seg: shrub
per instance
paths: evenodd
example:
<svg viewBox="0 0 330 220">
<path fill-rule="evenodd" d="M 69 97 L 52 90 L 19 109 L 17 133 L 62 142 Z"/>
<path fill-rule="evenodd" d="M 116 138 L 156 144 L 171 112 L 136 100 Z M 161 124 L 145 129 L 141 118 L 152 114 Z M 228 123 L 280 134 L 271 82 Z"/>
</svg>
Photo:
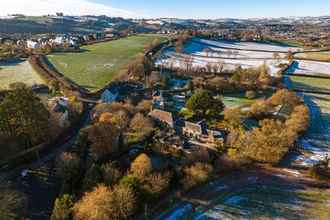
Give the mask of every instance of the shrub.
<svg viewBox="0 0 330 220">
<path fill-rule="evenodd" d="M 285 125 L 281 121 L 269 120 L 268 119 L 261 122 L 261 128 L 255 128 L 250 132 L 244 134 L 237 146 L 241 151 L 245 155 L 254 161 L 270 163 L 275 163 L 279 162 L 293 144 L 296 138 L 296 137 L 287 132 Z"/>
<path fill-rule="evenodd" d="M 291 106 L 295 106 L 300 104 L 302 103 L 299 97 L 296 96 L 295 93 L 290 91 L 286 89 L 282 89 L 275 92 L 268 100 L 269 103 L 274 106 L 288 104 Z"/>
<path fill-rule="evenodd" d="M 119 181 L 122 176 L 122 175 L 121 171 L 117 168 L 116 168 L 114 164 L 110 162 L 110 163 L 105 164 L 101 166 L 102 172 L 103 180 L 106 185 L 111 186 L 115 184 Z"/>
<path fill-rule="evenodd" d="M 224 112 L 224 119 L 229 122 L 232 126 L 236 127 L 240 125 L 242 120 L 241 119 L 241 112 L 239 108 L 234 108 L 232 109 L 226 108 Z"/>
<path fill-rule="evenodd" d="M 133 143 L 140 142 L 144 140 L 149 136 L 150 136 L 154 129 L 152 121 L 149 117 L 145 117 L 143 114 L 139 113 L 137 113 L 132 119 L 130 123 L 129 130 L 128 134 L 127 132 L 128 139 L 128 143 Z"/>
<path fill-rule="evenodd" d="M 60 197 L 55 200 L 55 203 L 51 217 L 51 220 L 68 220 L 72 219 L 73 210 L 72 209 L 74 205 L 74 200 L 72 196 L 67 194 L 64 194 L 64 195 Z"/>
<path fill-rule="evenodd" d="M 62 153 L 57 161 L 57 173 L 62 179 L 65 184 L 68 184 L 72 186 L 79 180 L 81 173 L 81 162 L 77 155 L 73 153 L 63 152 L 65 153 Z"/>
<path fill-rule="evenodd" d="M 200 91 L 196 93 L 187 101 L 186 106 L 188 110 L 192 111 L 196 115 L 200 117 L 218 117 L 221 112 L 223 111 L 224 107 L 222 100 L 213 97 L 212 93 L 208 91 Z"/>
<path fill-rule="evenodd" d="M 257 101 L 251 105 L 250 113 L 249 113 L 251 117 L 252 117 L 259 118 L 257 119 L 263 118 L 269 115 L 273 109 L 273 107 L 267 102 L 263 100 L 258 100 L 260 101 Z"/>
<path fill-rule="evenodd" d="M 124 176 L 120 181 L 120 185 L 124 185 L 130 187 L 136 191 L 139 191 L 141 187 L 141 184 L 140 179 L 135 176 L 131 175 L 126 175 L 128 176 Z"/>
<path fill-rule="evenodd" d="M 112 192 L 115 201 L 114 205 L 115 211 L 112 215 L 113 217 L 109 219 L 127 219 L 134 214 L 134 212 L 136 208 L 136 200 L 134 190 L 130 187 L 120 185 L 114 187 Z"/>
<path fill-rule="evenodd" d="M 127 219 L 134 214 L 136 203 L 134 192 L 130 187 L 120 185 L 115 187 L 111 190 L 107 187 L 103 185 L 100 185 L 92 191 L 85 194 L 80 201 L 75 204 L 74 209 L 74 220 L 98 220 L 121 219 Z"/>
<path fill-rule="evenodd" d="M 149 156 L 143 153 L 144 154 L 141 154 L 132 162 L 130 170 L 134 175 L 142 179 L 148 175 L 151 174 L 152 170 L 152 164 L 151 160 Z"/>
<path fill-rule="evenodd" d="M 92 165 L 86 172 L 83 181 L 83 187 L 84 191 L 87 191 L 93 188 L 98 185 L 98 184 L 102 182 L 102 172 L 100 166 L 96 164 L 92 164 Z"/>
<path fill-rule="evenodd" d="M 7 188 L 2 185 L 1 187 L 0 185 L 0 207 L 1 219 L 9 219 L 7 220 L 16 219 L 21 219 L 25 213 L 27 206 L 27 197 L 23 194 L 21 193 Z"/>
<path fill-rule="evenodd" d="M 209 179 L 213 171 L 213 167 L 211 165 L 203 163 L 195 163 L 194 165 L 187 167 L 184 170 L 184 177 L 182 181 L 182 183 L 185 189 L 189 189 L 193 187 L 202 183 L 203 183 Z"/>
<path fill-rule="evenodd" d="M 99 122 L 90 127 L 88 131 L 88 137 L 92 144 L 91 145 L 91 150 L 93 157 L 95 160 L 99 160 L 107 156 L 112 153 L 117 152 L 118 152 L 119 132 L 118 128 L 111 123 L 103 122 Z"/>
<path fill-rule="evenodd" d="M 291 114 L 289 119 L 285 123 L 289 131 L 297 134 L 301 133 L 307 130 L 309 126 L 310 117 L 309 116 L 309 108 L 303 105 L 299 105 L 295 107 L 294 107 L 293 111 Z"/>
<path fill-rule="evenodd" d="M 160 174 L 161 173 L 157 173 L 151 175 L 147 178 L 143 188 L 151 195 L 154 197 L 157 197 L 166 191 L 168 187 L 171 180 L 171 175 L 170 173 Z"/>
</svg>

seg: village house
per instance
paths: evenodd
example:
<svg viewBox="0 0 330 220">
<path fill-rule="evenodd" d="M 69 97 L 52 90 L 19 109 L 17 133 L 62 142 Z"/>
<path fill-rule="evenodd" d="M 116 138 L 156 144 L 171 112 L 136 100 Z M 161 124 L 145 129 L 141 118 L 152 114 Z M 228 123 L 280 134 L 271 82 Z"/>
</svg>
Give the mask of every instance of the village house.
<svg viewBox="0 0 330 220">
<path fill-rule="evenodd" d="M 39 49 L 40 48 L 40 44 L 36 41 L 32 40 L 27 40 L 26 42 L 27 48 L 32 49 Z"/>
<path fill-rule="evenodd" d="M 49 104 L 51 107 L 52 112 L 53 110 L 53 114 L 55 114 L 59 115 L 59 126 L 62 128 L 66 127 L 68 125 L 69 121 L 69 99 L 66 97 L 56 97 L 49 100 Z"/>
<path fill-rule="evenodd" d="M 155 120 L 165 124 L 169 126 L 170 128 L 174 128 L 174 121 L 173 116 L 171 112 L 164 111 L 159 109 L 153 109 L 149 114 L 149 116 Z"/>
<path fill-rule="evenodd" d="M 216 143 L 217 142 L 223 142 L 224 140 L 224 135 L 219 131 L 208 129 L 205 120 L 202 120 L 202 121 L 195 123 L 187 121 L 184 122 L 185 125 L 182 129 L 182 134 L 187 137 L 193 139 L 195 141 L 203 143 L 212 145 Z"/>
</svg>

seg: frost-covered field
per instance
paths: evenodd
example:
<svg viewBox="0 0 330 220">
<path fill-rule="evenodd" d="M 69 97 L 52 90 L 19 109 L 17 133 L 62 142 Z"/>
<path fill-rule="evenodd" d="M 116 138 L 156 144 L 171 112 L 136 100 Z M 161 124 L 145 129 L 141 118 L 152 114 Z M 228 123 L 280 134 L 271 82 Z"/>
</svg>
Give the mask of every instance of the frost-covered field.
<svg viewBox="0 0 330 220">
<path fill-rule="evenodd" d="M 285 60 L 273 60 L 251 59 L 225 59 L 209 57 L 205 57 L 191 56 L 192 60 L 192 66 L 195 68 L 205 68 L 208 63 L 214 64 L 217 63 L 223 63 L 224 67 L 223 71 L 232 71 L 239 66 L 245 69 L 250 68 L 257 68 L 261 66 L 266 62 L 268 69 L 269 74 L 274 75 L 279 72 L 281 68 L 277 66 L 282 63 L 289 63 Z M 186 64 L 185 63 L 185 59 L 186 55 L 178 53 L 171 51 L 165 51 L 163 57 L 156 61 L 156 65 L 163 65 L 167 67 L 181 68 L 184 69 Z"/>
<path fill-rule="evenodd" d="M 311 123 L 310 128 L 307 135 L 300 140 L 300 145 L 311 154 L 300 156 L 296 159 L 300 164 L 305 166 L 309 166 L 318 162 L 323 159 L 328 155 L 330 156 L 330 98 L 325 95 L 307 95 L 303 97 L 305 102 L 308 105 L 311 113 Z"/>
<path fill-rule="evenodd" d="M 157 65 L 163 65 L 167 67 L 180 68 L 184 69 L 186 65 L 185 61 L 188 55 L 190 55 L 192 59 L 192 67 L 199 68 L 206 68 L 207 64 L 222 63 L 224 67 L 223 71 L 229 72 L 235 70 L 239 65 L 243 68 L 258 68 L 266 62 L 269 74 L 275 76 L 280 71 L 279 64 L 289 63 L 285 58 L 288 50 L 293 49 L 288 47 L 287 47 L 261 43 L 237 42 L 219 41 L 211 41 L 196 38 L 186 43 L 182 54 L 174 51 L 174 48 L 169 48 L 164 51 L 161 57 L 156 62 Z M 278 52 L 276 57 L 274 51 Z"/>
<path fill-rule="evenodd" d="M 274 59 L 274 53 L 272 52 L 249 51 L 242 50 L 228 49 L 215 47 L 190 41 L 186 45 L 184 51 L 185 53 L 194 55 L 195 56 L 204 56 L 209 57 L 226 58 L 247 59 Z M 287 55 L 287 53 L 278 53 L 278 57 L 275 56 L 276 60 L 278 58 L 285 58 Z"/>
<path fill-rule="evenodd" d="M 296 60 L 288 71 L 291 74 L 297 74 L 316 75 L 321 75 L 319 74 L 326 75 L 330 75 L 330 63 L 324 62 L 311 61 L 303 60 Z"/>
<path fill-rule="evenodd" d="M 28 85 L 29 86 L 31 86 L 35 84 L 43 84 L 44 82 L 41 78 L 34 70 L 28 61 L 15 61 L 11 62 L 3 63 L 5 62 L 0 62 L 0 90 L 4 90 L 9 89 L 9 85 L 16 82 L 22 82 Z"/>
<path fill-rule="evenodd" d="M 244 42 L 220 40 L 218 41 L 201 39 L 193 39 L 196 41 L 210 45 L 227 49 L 246 50 L 260 51 L 275 52 L 281 52 L 286 53 L 290 51 L 294 52 L 297 51 L 302 51 L 302 48 L 296 47 L 291 47 L 273 44 L 267 43 Z"/>
</svg>

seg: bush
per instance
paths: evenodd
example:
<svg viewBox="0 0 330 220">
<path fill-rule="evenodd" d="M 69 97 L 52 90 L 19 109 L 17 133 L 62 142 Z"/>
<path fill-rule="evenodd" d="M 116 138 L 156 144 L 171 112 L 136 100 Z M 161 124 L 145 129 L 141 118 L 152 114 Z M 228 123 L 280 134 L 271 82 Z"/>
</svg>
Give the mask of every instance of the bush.
<svg viewBox="0 0 330 220">
<path fill-rule="evenodd" d="M 126 175 L 128 176 L 124 176 L 120 181 L 120 185 L 122 185 L 130 187 L 136 191 L 137 192 L 139 191 L 141 187 L 141 183 L 139 178 L 133 175 Z"/>
<path fill-rule="evenodd" d="M 74 205 L 74 199 L 71 195 L 65 194 L 64 195 L 60 197 L 55 200 L 55 203 L 51 217 L 51 220 L 70 220 L 72 219 L 73 211 L 72 209 Z"/>
<path fill-rule="evenodd" d="M 142 179 L 148 175 L 151 174 L 152 170 L 152 164 L 151 160 L 149 156 L 143 153 L 144 154 L 141 154 L 132 162 L 130 170 L 133 175 Z"/>
<path fill-rule="evenodd" d="M 151 197 L 157 197 L 164 193 L 168 188 L 169 184 L 171 180 L 171 174 L 169 173 L 162 174 L 158 173 L 154 174 L 153 174 L 148 177 L 147 176 L 146 182 L 143 187 L 148 193 L 149 194 L 153 196 Z"/>
<path fill-rule="evenodd" d="M 88 191 L 96 186 L 102 182 L 102 171 L 98 164 L 92 164 L 92 165 L 86 172 L 83 181 L 83 189 L 84 191 Z"/>
<path fill-rule="evenodd" d="M 269 163 L 278 163 L 282 158 L 288 151 L 290 147 L 292 147 L 295 140 L 297 136 L 292 136 L 292 134 L 288 132 L 285 126 L 282 122 L 273 120 L 268 120 L 268 119 L 261 122 L 260 128 L 255 128 L 250 132 L 248 132 L 241 136 L 241 137 L 237 143 L 236 146 L 240 151 L 244 155 L 251 159 L 255 161 Z"/>
<path fill-rule="evenodd" d="M 196 115 L 200 117 L 219 117 L 220 113 L 223 111 L 224 107 L 222 100 L 213 97 L 212 93 L 208 91 L 200 91 L 196 93 L 187 101 L 186 106 L 188 110 L 192 111 Z"/>
<path fill-rule="evenodd" d="M 302 102 L 299 97 L 296 96 L 295 93 L 290 91 L 286 89 L 282 89 L 275 92 L 268 100 L 268 101 L 271 105 L 276 106 L 281 105 L 288 104 L 291 106 L 295 106 L 301 104 Z"/>
<path fill-rule="evenodd" d="M 129 126 L 129 131 L 130 132 L 126 133 L 127 137 L 127 144 L 130 144 L 144 141 L 147 137 L 151 135 L 151 134 L 154 130 L 153 124 L 152 120 L 148 117 L 146 117 L 141 113 L 137 113 L 132 119 Z"/>
<path fill-rule="evenodd" d="M 241 110 L 238 108 L 234 108 L 232 109 L 226 108 L 224 112 L 224 119 L 229 122 L 232 126 L 236 127 L 240 125 L 242 120 L 241 119 Z"/>
<path fill-rule="evenodd" d="M 102 174 L 104 183 L 108 186 L 111 186 L 115 184 L 119 181 L 122 176 L 122 175 L 121 171 L 117 168 L 116 168 L 114 164 L 110 162 L 111 163 L 109 163 L 102 165 L 101 170 L 102 168 Z"/>
<path fill-rule="evenodd" d="M 75 204 L 74 209 L 74 220 L 98 220 L 121 219 L 127 219 L 133 215 L 136 207 L 136 201 L 135 197 L 134 192 L 131 188 L 123 185 L 116 186 L 111 190 L 107 187 L 103 185 L 100 185 L 92 191 L 85 194 L 80 201 Z"/>
<path fill-rule="evenodd" d="M 209 179 L 213 171 L 213 167 L 211 165 L 203 163 L 195 163 L 195 164 L 189 167 L 186 167 L 184 170 L 184 177 L 181 183 L 182 183 L 185 189 L 189 189 L 202 183 L 203 183 Z"/>
<path fill-rule="evenodd" d="M 80 178 L 81 174 L 81 162 L 77 155 L 73 153 L 63 152 L 65 153 L 62 153 L 57 161 L 57 173 L 62 179 L 64 183 L 70 186 L 70 189 L 72 189 Z"/>
<path fill-rule="evenodd" d="M 268 102 L 263 100 L 259 100 L 252 104 L 251 107 L 249 115 L 258 119 L 264 118 L 268 116 L 271 112 L 273 109 L 273 108 Z"/>
<path fill-rule="evenodd" d="M 7 220 L 16 219 L 22 219 L 24 216 L 27 206 L 27 197 L 23 194 L 17 191 L 12 190 L 7 188 L 2 185 L 1 187 L 0 185 L 0 207 L 1 219 L 9 219 Z"/>
<path fill-rule="evenodd" d="M 119 139 L 119 129 L 111 123 L 105 122 L 99 122 L 90 127 L 88 131 L 88 137 L 92 144 L 91 145 L 91 150 L 94 160 L 100 160 L 104 158 L 110 154 L 116 152 L 118 152 L 119 148 L 118 149 Z"/>
</svg>

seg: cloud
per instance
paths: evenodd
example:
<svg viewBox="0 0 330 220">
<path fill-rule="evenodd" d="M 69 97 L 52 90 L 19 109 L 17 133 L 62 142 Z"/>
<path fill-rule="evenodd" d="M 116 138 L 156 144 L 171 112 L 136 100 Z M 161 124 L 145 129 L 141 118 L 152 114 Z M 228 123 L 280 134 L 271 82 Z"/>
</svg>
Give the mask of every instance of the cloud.
<svg viewBox="0 0 330 220">
<path fill-rule="evenodd" d="M 16 14 L 33 15 L 41 15 L 54 14 L 57 12 L 62 12 L 67 15 L 105 15 L 115 17 L 119 16 L 122 17 L 134 17 L 138 16 L 129 11 L 120 9 L 114 8 L 110 6 L 98 3 L 94 3 L 89 0 L 0 0 L 0 15 Z"/>
</svg>

